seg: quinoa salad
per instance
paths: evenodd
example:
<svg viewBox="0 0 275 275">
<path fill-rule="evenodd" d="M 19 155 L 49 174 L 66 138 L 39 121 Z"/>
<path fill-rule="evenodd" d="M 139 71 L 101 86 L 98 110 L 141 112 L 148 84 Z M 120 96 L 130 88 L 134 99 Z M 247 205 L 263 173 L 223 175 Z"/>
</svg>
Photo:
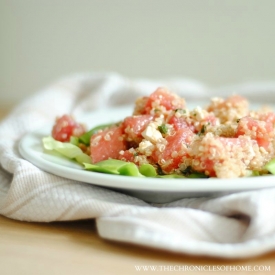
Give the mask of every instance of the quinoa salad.
<svg viewBox="0 0 275 275">
<path fill-rule="evenodd" d="M 251 110 L 247 99 L 238 95 L 233 95 L 227 98 L 213 97 L 207 106 L 189 109 L 185 99 L 170 91 L 166 88 L 160 87 L 151 94 L 137 99 L 132 114 L 114 124 L 99 125 L 92 129 L 88 129 L 70 115 L 66 114 L 57 118 L 52 128 L 51 136 L 43 138 L 44 149 L 48 152 L 55 151 L 82 164 L 85 169 L 97 172 L 134 176 L 195 178 L 230 178 L 267 175 L 275 173 L 275 112 L 266 106 L 258 110 Z"/>
</svg>

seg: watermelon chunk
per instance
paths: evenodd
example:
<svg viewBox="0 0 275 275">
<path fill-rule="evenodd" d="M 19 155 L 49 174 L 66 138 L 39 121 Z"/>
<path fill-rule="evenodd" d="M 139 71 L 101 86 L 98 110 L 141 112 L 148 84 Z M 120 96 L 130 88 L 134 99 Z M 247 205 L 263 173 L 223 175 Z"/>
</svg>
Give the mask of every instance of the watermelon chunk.
<svg viewBox="0 0 275 275">
<path fill-rule="evenodd" d="M 123 137 L 123 130 L 121 126 L 115 126 L 110 128 L 109 128 L 97 133 L 91 137 L 90 144 L 90 154 L 92 161 L 92 163 L 96 163 L 100 161 L 110 159 L 108 158 L 118 159 L 119 157 L 119 152 L 123 150 L 126 150 L 126 142 Z"/>
</svg>

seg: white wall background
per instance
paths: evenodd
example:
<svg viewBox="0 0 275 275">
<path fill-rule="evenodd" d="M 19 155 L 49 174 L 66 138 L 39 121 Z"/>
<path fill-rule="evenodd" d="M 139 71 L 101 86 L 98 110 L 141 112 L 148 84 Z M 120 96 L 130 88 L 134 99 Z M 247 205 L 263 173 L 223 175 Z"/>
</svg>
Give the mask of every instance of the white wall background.
<svg viewBox="0 0 275 275">
<path fill-rule="evenodd" d="M 269 0 L 0 0 L 0 108 L 17 103 L 24 98 L 63 76 L 77 72 L 98 71 L 114 71 L 130 77 L 144 77 L 153 78 L 174 76 L 191 77 L 202 81 L 210 86 L 217 86 L 250 80 L 275 80 L 275 0 Z"/>
</svg>

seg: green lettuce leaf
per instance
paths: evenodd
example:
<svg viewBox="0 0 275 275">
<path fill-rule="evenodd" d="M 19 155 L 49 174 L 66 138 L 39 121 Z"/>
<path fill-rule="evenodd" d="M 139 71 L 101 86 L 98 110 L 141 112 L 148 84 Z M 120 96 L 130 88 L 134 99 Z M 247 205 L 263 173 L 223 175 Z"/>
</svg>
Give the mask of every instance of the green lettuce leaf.
<svg viewBox="0 0 275 275">
<path fill-rule="evenodd" d="M 264 167 L 264 169 L 268 170 L 271 174 L 275 175 L 275 159 L 273 159 L 267 163 Z"/>
<path fill-rule="evenodd" d="M 113 174 L 129 176 L 142 177 L 144 177 L 139 171 L 138 167 L 133 163 L 114 159 L 107 159 L 109 160 L 104 160 L 94 164 L 84 163 L 84 166 L 86 170 L 103 173 Z"/>
<path fill-rule="evenodd" d="M 157 175 L 156 169 L 151 165 L 149 164 L 142 164 L 139 168 L 139 172 L 143 175 L 147 177 L 156 177 Z"/>
<path fill-rule="evenodd" d="M 79 163 L 81 164 L 86 163 L 91 163 L 91 158 L 87 154 L 83 153 L 81 149 L 75 145 L 71 143 L 56 141 L 53 137 L 49 136 L 50 137 L 44 137 L 42 140 L 44 149 L 48 152 L 54 151 L 59 153 L 63 156 L 69 159 L 75 160 Z"/>
</svg>

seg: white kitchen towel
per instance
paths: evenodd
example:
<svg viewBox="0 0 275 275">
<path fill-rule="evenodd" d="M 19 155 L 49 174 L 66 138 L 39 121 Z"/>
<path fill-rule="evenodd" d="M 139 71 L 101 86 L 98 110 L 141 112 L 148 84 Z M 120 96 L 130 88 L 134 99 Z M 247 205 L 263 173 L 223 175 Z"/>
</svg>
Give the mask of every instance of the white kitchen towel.
<svg viewBox="0 0 275 275">
<path fill-rule="evenodd" d="M 258 255 L 275 249 L 275 188 L 263 189 L 213 197 L 191 198 L 186 198 L 166 204 L 151 204 L 134 197 L 100 187 L 59 177 L 43 171 L 21 157 L 18 150 L 18 144 L 23 135 L 44 125 L 54 122 L 55 117 L 67 113 L 73 114 L 77 117 L 86 113 L 102 108 L 121 105 L 134 102 L 137 97 L 151 93 L 158 87 L 164 85 L 187 99 L 187 102 L 196 99 L 208 99 L 213 96 L 227 96 L 233 93 L 241 94 L 255 101 L 270 102 L 274 101 L 275 83 L 250 83 L 222 89 L 210 90 L 198 82 L 185 79 L 174 79 L 158 81 L 128 79 L 116 74 L 111 73 L 107 74 L 94 73 L 90 74 L 77 75 L 63 79 L 27 99 L 14 109 L 0 124 L 0 214 L 18 220 L 44 222 L 86 219 L 96 219 L 97 227 L 100 236 L 107 239 L 152 247 L 180 253 L 215 256 L 227 258 L 242 258 Z"/>
</svg>

